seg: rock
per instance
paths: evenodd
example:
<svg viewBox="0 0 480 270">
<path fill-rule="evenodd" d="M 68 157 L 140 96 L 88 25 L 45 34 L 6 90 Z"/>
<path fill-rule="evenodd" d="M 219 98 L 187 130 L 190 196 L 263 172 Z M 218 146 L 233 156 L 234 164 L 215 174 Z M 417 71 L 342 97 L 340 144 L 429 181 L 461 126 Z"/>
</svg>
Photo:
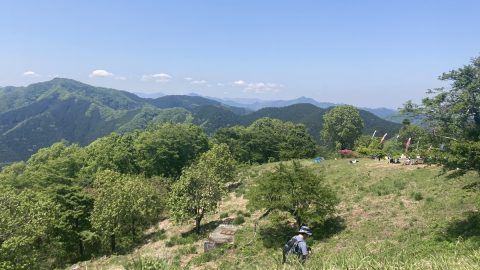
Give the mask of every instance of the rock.
<svg viewBox="0 0 480 270">
<path fill-rule="evenodd" d="M 216 244 L 220 244 L 229 243 L 233 242 L 234 238 L 234 236 L 239 226 L 226 224 L 220 224 L 211 234 L 210 232 L 209 239 L 210 241 L 215 243 Z"/>
</svg>

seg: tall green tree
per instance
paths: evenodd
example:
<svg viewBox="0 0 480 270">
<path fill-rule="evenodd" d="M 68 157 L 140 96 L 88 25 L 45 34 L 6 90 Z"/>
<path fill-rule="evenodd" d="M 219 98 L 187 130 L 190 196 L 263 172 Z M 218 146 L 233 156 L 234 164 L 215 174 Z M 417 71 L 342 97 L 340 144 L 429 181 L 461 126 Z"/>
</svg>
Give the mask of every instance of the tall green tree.
<svg viewBox="0 0 480 270">
<path fill-rule="evenodd" d="M 0 269 L 46 269 L 55 267 L 55 261 L 51 261 L 51 253 L 57 250 L 51 248 L 53 243 L 52 231 L 54 227 L 58 211 L 57 205 L 50 199 L 42 193 L 26 190 L 19 192 L 9 188 L 3 188 L 0 193 Z"/>
<path fill-rule="evenodd" d="M 290 122 L 284 122 L 280 120 L 271 118 L 261 118 L 252 123 L 249 127 L 245 128 L 241 127 L 236 127 L 220 129 L 214 136 L 214 140 L 218 143 L 226 143 L 229 147 L 237 160 L 243 162 L 254 162 L 263 163 L 272 160 L 287 160 L 295 158 L 303 158 L 312 157 L 315 153 L 316 144 L 306 128 L 303 124 L 297 124 Z"/>
<path fill-rule="evenodd" d="M 135 147 L 135 141 L 138 134 L 136 133 L 131 133 L 121 134 L 114 133 L 96 140 L 85 148 L 86 156 L 86 166 L 83 173 L 87 176 L 92 176 L 98 171 L 106 170 L 109 169 L 124 174 L 136 174 L 140 173 L 140 169 L 137 163 L 137 153 Z"/>
<path fill-rule="evenodd" d="M 143 173 L 148 177 L 157 175 L 169 177 L 179 177 L 183 167 L 187 166 L 202 153 L 208 150 L 208 137 L 200 127 L 189 124 L 178 124 L 168 123 L 155 126 L 139 135 L 135 143 L 135 148 L 138 160 L 138 164 Z"/>
<path fill-rule="evenodd" d="M 257 179 L 247 195 L 249 201 L 248 206 L 254 209 L 265 209 L 270 212 L 274 210 L 291 213 L 298 226 L 306 222 L 322 222 L 328 215 L 333 213 L 338 200 L 333 190 L 325 184 L 323 174 L 317 174 L 305 167 L 295 160 L 289 165 L 282 163 L 276 166 L 274 171 L 268 172 Z"/>
<path fill-rule="evenodd" d="M 137 176 L 125 175 L 112 171 L 107 170 L 98 173 L 94 182 L 95 194 L 94 208 L 91 217 L 92 227 L 100 236 L 105 250 L 111 252 L 115 252 L 128 249 L 137 241 L 141 238 L 143 230 L 147 228 L 159 219 L 162 210 L 164 206 L 162 198 L 160 198 L 158 190 L 147 180 Z"/>
<path fill-rule="evenodd" d="M 475 170 L 480 173 L 478 161 L 480 136 L 480 57 L 472 59 L 470 64 L 466 65 L 461 68 L 444 73 L 438 78 L 442 81 L 450 82 L 450 86 L 432 89 L 427 92 L 429 96 L 423 99 L 420 105 L 415 104 L 410 101 L 404 105 L 403 112 L 407 114 L 422 115 L 428 128 L 434 136 L 434 140 L 441 145 L 440 149 L 446 151 L 435 155 L 440 158 L 433 161 L 443 164 L 448 169 Z"/>
<path fill-rule="evenodd" d="M 245 127 L 241 126 L 233 126 L 235 127 L 223 128 L 217 130 L 213 136 L 213 142 L 217 144 L 221 144 L 223 143 L 228 145 L 231 152 L 234 157 L 237 161 L 243 162 L 247 162 L 251 161 L 252 151 L 251 153 L 250 149 L 247 144 L 250 140 L 252 134 Z"/>
<path fill-rule="evenodd" d="M 234 176 L 235 168 L 235 162 L 226 144 L 219 145 L 214 145 L 211 150 L 201 155 L 197 162 L 184 170 L 180 178 L 173 186 L 168 203 L 171 217 L 178 222 L 183 222 L 191 219 L 195 219 L 195 228 L 199 233 L 201 221 L 206 214 L 215 210 L 227 190 L 227 182 L 232 181 Z"/>
<path fill-rule="evenodd" d="M 338 150 L 343 149 L 351 149 L 354 147 L 355 141 L 361 134 L 364 124 L 358 110 L 354 107 L 350 105 L 340 105 L 342 106 L 337 106 L 326 113 L 323 118 L 323 128 L 321 132 L 321 138 L 329 144 Z"/>
</svg>

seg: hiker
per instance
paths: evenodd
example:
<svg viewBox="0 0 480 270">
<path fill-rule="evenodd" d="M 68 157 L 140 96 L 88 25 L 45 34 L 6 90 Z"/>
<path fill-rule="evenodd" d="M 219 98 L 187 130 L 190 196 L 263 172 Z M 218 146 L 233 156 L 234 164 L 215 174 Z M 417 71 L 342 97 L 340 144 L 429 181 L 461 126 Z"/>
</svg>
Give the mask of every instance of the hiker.
<svg viewBox="0 0 480 270">
<path fill-rule="evenodd" d="M 307 237 L 312 235 L 311 229 L 307 226 L 301 226 L 299 230 L 297 235 L 293 237 L 284 245 L 283 250 L 283 263 L 285 263 L 289 255 L 296 255 L 301 263 L 303 264 L 310 253 L 310 249 L 307 245 L 305 241 Z"/>
</svg>

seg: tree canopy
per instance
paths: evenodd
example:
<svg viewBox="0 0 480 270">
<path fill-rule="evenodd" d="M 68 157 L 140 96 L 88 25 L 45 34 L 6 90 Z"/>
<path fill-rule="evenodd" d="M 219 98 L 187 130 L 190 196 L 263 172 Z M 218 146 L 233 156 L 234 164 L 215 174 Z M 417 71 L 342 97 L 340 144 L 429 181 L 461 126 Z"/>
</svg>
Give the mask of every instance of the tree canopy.
<svg viewBox="0 0 480 270">
<path fill-rule="evenodd" d="M 351 149 L 354 147 L 355 141 L 361 134 L 364 124 L 358 110 L 354 107 L 350 105 L 341 105 L 332 109 L 323 116 L 323 129 L 320 136 L 329 144 L 338 150 L 343 149 Z"/>
<path fill-rule="evenodd" d="M 479 140 L 480 142 L 480 57 L 472 59 L 470 64 L 466 65 L 461 68 L 444 73 L 438 78 L 443 81 L 450 82 L 450 86 L 432 89 L 427 92 L 428 96 L 421 101 L 423 102 L 419 105 L 409 101 L 404 105 L 403 112 L 407 114 L 423 115 L 426 124 L 432 135 L 432 142 L 438 144 L 434 149 L 440 150 L 433 155 L 433 161 L 445 165 L 446 169 L 474 170 L 479 171 L 478 157 L 480 153 Z"/>
<path fill-rule="evenodd" d="M 304 125 L 290 122 L 284 122 L 280 120 L 271 118 L 262 118 L 252 123 L 248 128 L 238 127 L 226 128 L 218 130 L 213 139 L 218 143 L 224 143 L 228 145 L 238 161 L 245 162 L 253 162 L 264 163 L 273 160 L 287 160 L 295 158 L 307 158 L 312 157 L 315 153 L 315 142 Z"/>
<path fill-rule="evenodd" d="M 263 176 L 257 179 L 248 194 L 249 202 L 249 207 L 256 209 L 267 209 L 267 211 L 277 210 L 290 213 L 294 218 L 298 226 L 305 222 L 319 222 L 324 221 L 325 217 L 333 213 L 338 200 L 333 190 L 324 183 L 323 175 L 316 174 L 296 161 L 292 161 L 292 164 L 279 163 L 273 172 L 268 172 Z"/>
<path fill-rule="evenodd" d="M 227 190 L 226 182 L 233 180 L 235 169 L 235 163 L 227 145 L 221 144 L 219 145 L 214 145 L 211 150 L 201 155 L 197 162 L 184 170 L 179 180 L 173 185 L 170 198 L 168 202 L 171 216 L 175 221 L 182 222 L 191 219 L 195 219 L 195 227 L 198 232 L 200 229 L 200 223 L 206 213 L 214 211 Z"/>
</svg>

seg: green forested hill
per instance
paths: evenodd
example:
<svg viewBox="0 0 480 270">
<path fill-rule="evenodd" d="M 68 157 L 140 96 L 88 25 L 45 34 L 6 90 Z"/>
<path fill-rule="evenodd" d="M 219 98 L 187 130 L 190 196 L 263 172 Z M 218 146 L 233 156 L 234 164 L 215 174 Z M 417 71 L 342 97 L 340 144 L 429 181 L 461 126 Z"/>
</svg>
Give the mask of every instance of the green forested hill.
<svg viewBox="0 0 480 270">
<path fill-rule="evenodd" d="M 154 105 L 159 108 L 166 108 L 179 107 L 184 108 L 188 110 L 193 110 L 203 106 L 211 106 L 220 108 L 225 111 L 229 111 L 241 115 L 246 114 L 249 112 L 247 109 L 226 105 L 217 101 L 202 97 L 198 96 L 180 95 L 168 95 L 151 100 L 150 103 Z"/>
<path fill-rule="evenodd" d="M 302 123 L 308 128 L 311 134 L 318 142 L 319 138 L 319 134 L 322 127 L 323 116 L 330 108 L 326 109 L 320 108 L 310 104 L 296 104 L 287 107 L 279 108 L 265 108 L 250 114 L 242 118 L 242 124 L 249 125 L 257 119 L 263 117 L 277 118 L 281 120 Z M 397 133 L 401 126 L 402 125 L 382 119 L 370 112 L 363 110 L 359 110 L 361 118 L 363 119 L 365 125 L 363 132 L 367 134 L 372 134 L 376 129 L 379 134 L 387 133 L 392 134 Z"/>
<path fill-rule="evenodd" d="M 8 87 L 0 89 L 0 163 L 25 159 L 38 150 L 60 140 L 65 140 L 85 145 L 97 138 L 108 134 L 114 131 L 127 131 L 139 128 L 144 128 L 148 122 L 157 120 L 164 121 L 172 120 L 181 122 L 186 120 L 188 112 L 167 110 L 158 109 L 144 100 L 128 92 L 111 89 L 95 87 L 72 80 L 56 78 L 50 81 L 31 85 L 26 87 Z"/>
<path fill-rule="evenodd" d="M 50 81 L 33 84 L 25 87 L 8 87 L 0 88 L 0 164 L 26 159 L 37 150 L 62 140 L 85 145 L 112 132 L 126 132 L 144 128 L 153 122 L 192 122 L 201 126 L 207 133 L 212 134 L 219 128 L 237 125 L 249 125 L 256 120 L 263 117 L 270 117 L 292 122 L 305 124 L 314 138 L 319 139 L 319 132 L 322 126 L 323 114 L 329 109 L 322 109 L 310 104 L 297 104 L 280 108 L 265 108 L 258 111 L 249 113 L 246 109 L 225 105 L 217 101 L 197 96 L 172 95 L 153 99 L 141 98 L 129 92 L 93 86 L 69 79 L 56 78 Z M 395 133 L 401 125 L 386 121 L 368 112 L 360 110 L 361 115 L 365 123 L 365 132 L 370 133 L 374 131 Z"/>
</svg>

